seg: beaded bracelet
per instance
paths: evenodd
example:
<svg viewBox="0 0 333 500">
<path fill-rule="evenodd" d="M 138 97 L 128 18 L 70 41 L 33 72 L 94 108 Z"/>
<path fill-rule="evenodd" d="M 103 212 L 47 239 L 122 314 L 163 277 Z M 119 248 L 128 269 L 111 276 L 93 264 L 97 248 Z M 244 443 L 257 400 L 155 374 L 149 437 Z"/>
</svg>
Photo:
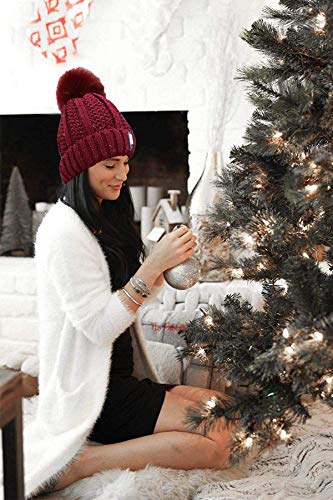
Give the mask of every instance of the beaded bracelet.
<svg viewBox="0 0 333 500">
<path fill-rule="evenodd" d="M 149 287 L 144 282 L 144 281 L 137 277 L 133 276 L 134 281 L 138 284 L 138 286 L 149 294 L 151 294 L 151 291 Z"/>
<path fill-rule="evenodd" d="M 131 300 L 138 305 L 141 306 L 142 304 L 134 299 L 124 287 L 120 289 L 124 291 L 124 292 L 130 299 Z"/>
<path fill-rule="evenodd" d="M 135 291 L 138 293 L 140 293 L 143 298 L 149 297 L 147 296 L 150 295 L 150 292 L 142 291 L 140 287 L 134 284 L 133 283 L 133 279 L 131 276 L 130 281 L 130 283 Z"/>
</svg>

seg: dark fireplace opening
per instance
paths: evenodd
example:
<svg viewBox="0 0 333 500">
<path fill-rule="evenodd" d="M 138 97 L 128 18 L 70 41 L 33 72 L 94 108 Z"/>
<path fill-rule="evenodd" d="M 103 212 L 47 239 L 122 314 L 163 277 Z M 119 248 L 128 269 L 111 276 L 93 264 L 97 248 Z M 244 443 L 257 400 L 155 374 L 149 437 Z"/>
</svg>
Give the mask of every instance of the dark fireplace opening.
<svg viewBox="0 0 333 500">
<path fill-rule="evenodd" d="M 14 165 L 19 168 L 28 197 L 31 209 L 35 210 L 35 203 L 42 201 L 53 204 L 57 199 L 56 191 L 61 184 L 61 180 L 58 167 L 59 161 L 56 138 L 60 114 L 44 114 L 42 115 L 4 115 L 0 117 L 0 216 L 3 216 L 6 195 L 10 176 Z M 136 136 L 137 144 L 135 153 L 130 162 L 130 170 L 128 176 L 128 186 L 163 186 L 163 197 L 168 198 L 167 189 L 178 189 L 182 192 L 179 197 L 179 205 L 185 205 L 187 198 L 187 181 L 189 176 L 188 153 L 188 124 L 187 111 L 154 111 L 150 112 L 123 112 L 124 117 L 131 125 Z"/>
</svg>

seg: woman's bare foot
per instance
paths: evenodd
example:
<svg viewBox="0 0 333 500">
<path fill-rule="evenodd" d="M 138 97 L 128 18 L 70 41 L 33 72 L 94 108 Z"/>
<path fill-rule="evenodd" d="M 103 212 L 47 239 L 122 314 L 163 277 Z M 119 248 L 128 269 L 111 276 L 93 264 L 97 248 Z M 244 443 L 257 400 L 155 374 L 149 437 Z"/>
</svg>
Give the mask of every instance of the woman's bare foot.
<svg viewBox="0 0 333 500">
<path fill-rule="evenodd" d="M 53 487 L 52 491 L 56 491 L 62 489 L 75 482 L 85 477 L 84 471 L 85 471 L 84 466 L 88 459 L 91 455 L 92 446 L 84 444 L 82 447 L 79 455 L 74 462 L 69 465 L 62 474 L 60 478 Z"/>
</svg>

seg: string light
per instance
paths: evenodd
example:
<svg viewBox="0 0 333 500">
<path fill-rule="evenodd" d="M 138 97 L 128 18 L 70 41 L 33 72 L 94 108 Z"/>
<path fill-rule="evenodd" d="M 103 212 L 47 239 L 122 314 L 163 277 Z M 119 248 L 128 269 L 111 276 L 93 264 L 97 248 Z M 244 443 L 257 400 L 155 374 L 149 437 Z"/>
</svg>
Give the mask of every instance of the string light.
<svg viewBox="0 0 333 500">
<path fill-rule="evenodd" d="M 288 434 L 285 429 L 281 429 L 279 433 L 279 435 L 280 439 L 285 441 L 289 439 L 291 436 L 291 434 Z"/>
<path fill-rule="evenodd" d="M 207 402 L 206 400 L 206 406 L 211 409 L 215 407 L 216 405 L 216 400 L 217 400 L 216 396 L 212 396 Z"/>
<path fill-rule="evenodd" d="M 200 348 L 199 348 L 197 352 L 195 357 L 196 357 L 205 361 L 207 358 L 207 356 L 205 351 L 202 347 Z"/>
<path fill-rule="evenodd" d="M 214 323 L 212 317 L 210 315 L 206 315 L 204 319 L 204 321 L 207 326 L 211 326 L 215 324 Z"/>
<path fill-rule="evenodd" d="M 254 238 L 250 235 L 246 233 L 243 233 L 242 238 L 244 242 L 249 248 L 253 248 L 255 244 L 255 242 Z"/>
<path fill-rule="evenodd" d="M 321 33 L 323 32 L 327 22 L 325 14 L 322 12 L 316 16 L 315 22 L 316 24 L 315 32 L 317 33 Z"/>
<path fill-rule="evenodd" d="M 287 38 L 287 35 L 280 33 L 282 34 L 279 34 L 277 38 L 278 42 L 280 42 L 280 43 L 285 39 Z"/>
<path fill-rule="evenodd" d="M 306 258 L 310 258 L 308 254 L 305 252 L 304 253 L 303 251 L 302 256 Z"/>
<path fill-rule="evenodd" d="M 281 142 L 284 140 L 282 139 L 283 133 L 280 131 L 275 131 L 273 135 L 270 141 L 270 142 L 277 143 Z"/>
<path fill-rule="evenodd" d="M 321 332 L 317 331 L 315 331 L 312 335 L 312 336 L 315 341 L 322 342 L 324 338 L 324 336 Z"/>
<path fill-rule="evenodd" d="M 309 167 L 313 169 L 314 170 L 316 170 L 318 167 L 318 165 L 314 162 L 313 161 L 309 163 Z"/>
<path fill-rule="evenodd" d="M 284 329 L 282 334 L 284 338 L 288 339 L 290 335 L 288 329 L 286 328 Z"/>
<path fill-rule="evenodd" d="M 253 442 L 253 438 L 249 436 L 249 437 L 246 438 L 244 442 L 244 446 L 248 448 L 252 446 Z"/>
<path fill-rule="evenodd" d="M 284 349 L 284 353 L 289 356 L 292 356 L 295 352 L 292 346 L 288 346 Z"/>
<path fill-rule="evenodd" d="M 318 191 L 319 185 L 317 184 L 311 184 L 313 185 L 308 185 L 304 188 L 307 193 L 311 195 L 312 194 L 316 193 L 317 189 Z"/>
</svg>

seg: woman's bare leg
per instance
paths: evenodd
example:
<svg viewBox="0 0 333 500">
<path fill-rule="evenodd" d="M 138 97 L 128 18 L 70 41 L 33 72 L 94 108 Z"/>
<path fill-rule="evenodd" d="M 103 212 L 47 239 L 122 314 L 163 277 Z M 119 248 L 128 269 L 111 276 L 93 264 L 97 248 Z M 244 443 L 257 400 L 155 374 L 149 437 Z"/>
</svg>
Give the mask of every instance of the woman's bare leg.
<svg viewBox="0 0 333 500">
<path fill-rule="evenodd" d="M 228 467 L 229 448 L 226 446 L 230 438 L 230 431 L 225 428 L 224 420 L 220 418 L 217 425 L 204 437 L 199 430 L 190 433 L 185 427 L 182 421 L 185 409 L 195 401 L 201 401 L 206 397 L 210 398 L 214 394 L 221 394 L 214 391 L 199 389 L 196 393 L 197 399 L 192 392 L 193 401 L 174 394 L 176 388 L 171 388 L 167 393 L 158 419 L 153 434 L 109 445 L 91 446 L 85 445 L 82 449 L 82 455 L 70 468 L 57 484 L 55 489 L 61 489 L 73 482 L 101 471 L 114 468 L 136 470 L 144 468 L 147 464 L 186 470 L 198 468 L 205 468 L 222 469 Z M 173 429 L 167 430 L 170 425 Z"/>
<path fill-rule="evenodd" d="M 69 468 L 57 483 L 54 490 L 59 490 L 74 482 L 104 470 L 113 469 L 129 469 L 133 471 L 145 468 L 148 464 L 163 467 L 187 470 L 201 468 L 223 469 L 227 467 L 225 453 L 221 453 L 221 446 L 211 439 L 197 434 L 177 431 L 170 431 L 153 434 L 113 444 L 96 446 L 88 445 L 83 445 L 81 456 Z"/>
</svg>

